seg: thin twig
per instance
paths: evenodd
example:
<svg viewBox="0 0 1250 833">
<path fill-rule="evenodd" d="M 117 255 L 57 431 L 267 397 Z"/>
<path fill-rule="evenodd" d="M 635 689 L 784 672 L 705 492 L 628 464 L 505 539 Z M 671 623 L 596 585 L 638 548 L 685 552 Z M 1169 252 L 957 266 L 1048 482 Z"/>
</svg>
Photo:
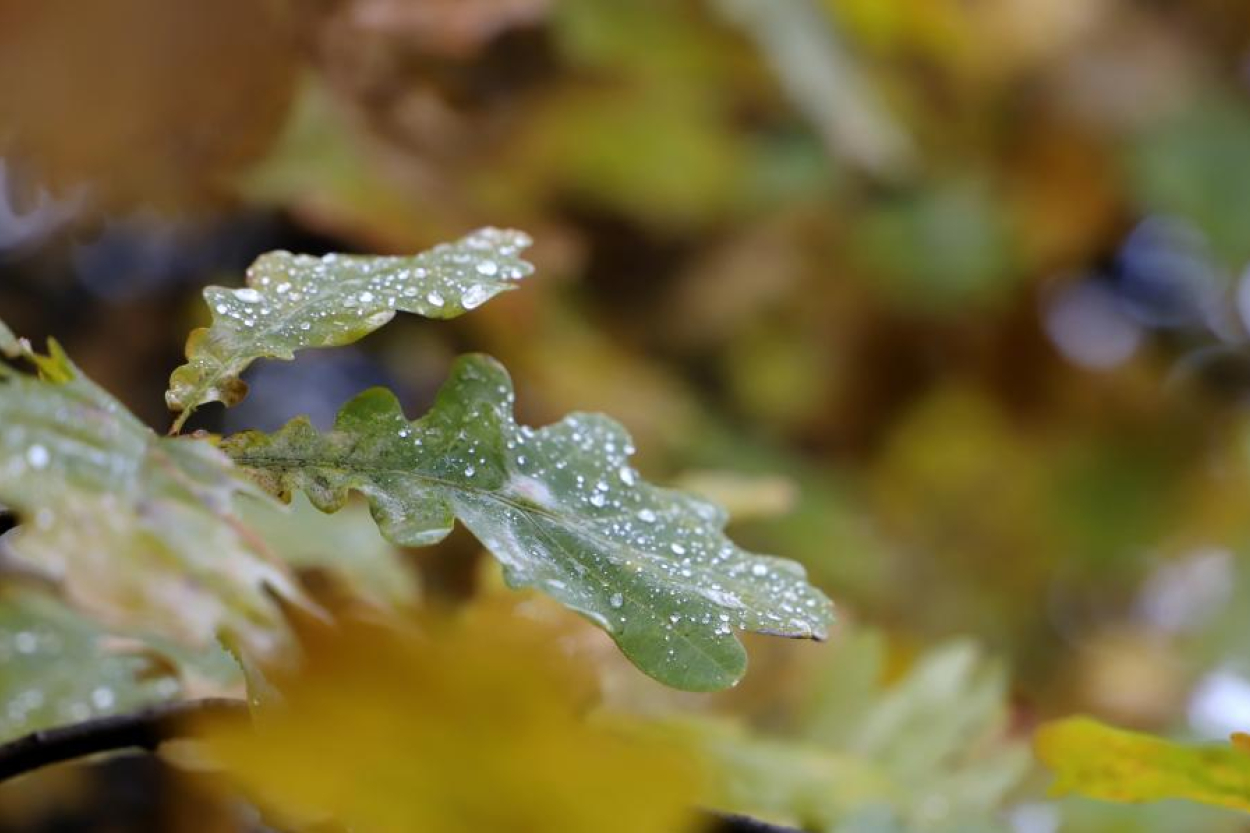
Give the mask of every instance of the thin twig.
<svg viewBox="0 0 1250 833">
<path fill-rule="evenodd" d="M 97 718 L 77 723 L 34 732 L 0 746 L 0 782 L 54 763 L 58 763 L 89 755 L 132 748 L 155 750 L 163 741 L 188 736 L 189 718 L 211 715 L 241 717 L 247 714 L 246 702 L 237 699 L 209 698 L 159 704 L 131 713 Z"/>
</svg>

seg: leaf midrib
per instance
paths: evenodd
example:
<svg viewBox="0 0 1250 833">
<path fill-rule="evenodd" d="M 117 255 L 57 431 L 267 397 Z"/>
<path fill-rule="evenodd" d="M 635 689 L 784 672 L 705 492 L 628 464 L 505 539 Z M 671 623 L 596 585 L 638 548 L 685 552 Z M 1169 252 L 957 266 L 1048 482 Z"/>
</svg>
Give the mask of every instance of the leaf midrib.
<svg viewBox="0 0 1250 833">
<path fill-rule="evenodd" d="M 639 550 L 632 545 L 609 537 L 594 527 L 589 527 L 576 516 L 558 514 L 536 504 L 516 500 L 495 491 L 447 480 L 422 472 L 378 466 L 368 466 L 352 463 L 302 463 L 283 458 L 261 455 L 249 455 L 235 460 L 246 467 L 254 461 L 262 461 L 260 468 L 298 470 L 302 465 L 311 468 L 337 468 L 359 474 L 386 474 L 409 477 L 451 489 L 475 494 L 517 510 L 537 530 L 570 559 L 583 563 L 538 525 L 531 515 L 538 515 L 569 526 L 608 549 L 619 547 L 649 560 L 654 558 L 655 554 Z M 631 596 L 634 602 L 650 612 L 658 619 L 664 618 L 643 601 Z M 612 583 L 590 563 L 588 567 L 605 586 Z M 712 659 L 711 655 L 696 647 L 695 643 L 687 641 L 693 649 Z M 276 460 L 281 465 L 272 465 Z"/>
</svg>

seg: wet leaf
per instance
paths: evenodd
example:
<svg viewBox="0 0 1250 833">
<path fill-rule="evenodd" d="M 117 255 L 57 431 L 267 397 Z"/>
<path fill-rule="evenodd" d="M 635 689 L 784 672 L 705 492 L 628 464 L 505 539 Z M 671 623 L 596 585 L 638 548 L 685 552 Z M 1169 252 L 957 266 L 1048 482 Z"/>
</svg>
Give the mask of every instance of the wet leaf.
<svg viewBox="0 0 1250 833">
<path fill-rule="evenodd" d="M 354 342 L 389 322 L 398 310 L 435 318 L 453 318 L 513 287 L 513 281 L 527 276 L 533 268 L 516 254 L 531 242 L 524 233 L 487 228 L 412 257 L 363 256 L 331 254 L 321 258 L 278 251 L 263 255 L 249 268 L 246 288 L 207 287 L 203 294 L 213 316 L 212 326 L 195 330 L 187 341 L 187 363 L 173 372 L 165 399 L 171 411 L 182 412 L 174 427 L 180 427 L 192 410 L 205 403 L 219 400 L 232 406 L 246 394 L 246 385 L 238 376 L 257 358 L 291 359 L 297 349 L 344 345 Z"/>
<path fill-rule="evenodd" d="M 109 632 L 97 623 L 48 596 L 9 588 L 0 595 L 0 707 L 0 742 L 43 728 L 83 720 L 95 715 L 119 712 L 174 695 L 180 691 L 179 681 L 143 651 L 111 651 L 108 641 Z"/>
<path fill-rule="evenodd" d="M 76 369 L 54 341 L 47 356 L 38 355 L 23 342 L 18 347 L 24 358 L 38 367 L 39 377 L 0 362 L 0 501 L 18 512 L 23 525 L 3 541 L 6 562 L 53 579 L 71 602 L 117 625 L 164 634 L 201 646 L 226 633 L 247 650 L 264 653 L 273 648 L 284 631 L 283 618 L 270 590 L 295 601 L 302 598 L 283 570 L 264 557 L 230 509 L 234 495 L 258 490 L 207 442 L 160 438 Z"/>
<path fill-rule="evenodd" d="M 210 757 L 264 806 L 296 821 L 335 819 L 355 831 L 408 831 L 529 833 L 536 830 L 676 833 L 690 828 L 690 806 L 699 786 L 697 772 L 681 755 L 605 721 L 588 721 L 584 715 L 586 684 L 544 629 L 521 617 L 473 615 L 456 623 L 432 622 L 421 636 L 356 625 L 308 645 L 308 660 L 298 674 L 274 677 L 282 699 L 257 711 L 254 731 L 236 724 L 203 727 Z"/>
<path fill-rule="evenodd" d="M 1036 753 L 1043 763 L 1055 773 L 1056 779 L 1051 789 L 1054 795 L 1074 793 L 1108 801 L 1134 803 L 1180 798 L 1250 812 L 1250 754 L 1239 745 L 1185 744 L 1109 726 L 1087 717 L 1073 717 L 1046 724 L 1035 735 Z"/>
<path fill-rule="evenodd" d="M 723 536 L 725 516 L 719 508 L 686 495 L 648 485 L 628 463 L 632 442 L 620 425 L 601 415 L 575 414 L 539 431 L 514 423 L 511 382 L 502 367 L 484 355 L 460 358 L 427 417 L 410 423 L 393 394 L 383 389 L 368 390 L 343 407 L 333 432 L 319 434 L 305 418 L 295 419 L 272 436 L 249 432 L 229 438 L 222 446 L 237 462 L 256 471 L 264 486 L 281 495 L 299 487 L 325 512 L 340 508 L 352 488 L 366 495 L 385 537 L 404 546 L 429 545 L 447 536 L 458 517 L 502 563 L 510 586 L 535 586 L 603 627 L 631 660 L 645 672 L 670 685 L 695 691 L 731 686 L 744 673 L 747 655 L 734 634 L 735 628 L 795 637 L 822 638 L 832 614 L 827 599 L 805 581 L 803 569 L 793 562 L 747 553 Z"/>
</svg>

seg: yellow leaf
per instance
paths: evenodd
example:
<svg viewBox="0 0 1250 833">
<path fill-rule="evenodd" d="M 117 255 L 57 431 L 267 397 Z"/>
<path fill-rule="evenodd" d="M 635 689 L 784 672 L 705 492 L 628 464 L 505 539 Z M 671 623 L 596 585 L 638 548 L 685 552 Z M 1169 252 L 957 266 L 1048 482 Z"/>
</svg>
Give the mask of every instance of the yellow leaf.
<svg viewBox="0 0 1250 833">
<path fill-rule="evenodd" d="M 253 729 L 210 724 L 204 728 L 208 756 L 264 806 L 295 819 L 335 818 L 355 831 L 417 831 L 439 833 L 600 831 L 604 833 L 687 830 L 701 785 L 689 761 L 635 732 L 585 719 L 588 685 L 556 648 L 549 630 L 517 616 L 480 609 L 456 623 L 434 622 L 419 633 L 358 624 L 312 638 L 303 667 L 293 675 L 272 678 L 283 699 L 259 709 Z"/>
<path fill-rule="evenodd" d="M 1250 757 L 1236 738 L 1233 745 L 1186 745 L 1148 735 L 1115 728 L 1086 717 L 1074 717 L 1045 724 L 1035 734 L 1035 748 L 1041 761 L 1057 775 L 1051 791 L 1056 795 L 1074 793 L 1109 801 L 1132 803 L 1178 798 L 1250 812 Z"/>
</svg>

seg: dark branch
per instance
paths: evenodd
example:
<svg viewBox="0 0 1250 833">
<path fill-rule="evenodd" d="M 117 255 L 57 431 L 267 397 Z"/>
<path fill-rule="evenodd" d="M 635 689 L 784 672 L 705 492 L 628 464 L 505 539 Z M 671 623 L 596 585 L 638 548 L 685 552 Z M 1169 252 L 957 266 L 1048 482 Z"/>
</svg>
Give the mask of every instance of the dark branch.
<svg viewBox="0 0 1250 833">
<path fill-rule="evenodd" d="M 802 833 L 794 828 L 780 826 L 762 822 L 746 816 L 715 813 L 711 813 L 712 821 L 704 833 Z"/>
<path fill-rule="evenodd" d="M 0 746 L 0 782 L 31 772 L 45 766 L 95 754 L 131 749 L 155 750 L 163 741 L 190 736 L 191 718 L 207 716 L 246 717 L 248 710 L 244 700 L 210 698 L 154 705 L 132 713 L 98 718 L 32 733 Z M 707 833 L 800 833 L 792 829 L 768 824 L 741 816 L 707 812 L 708 822 Z"/>
<path fill-rule="evenodd" d="M 45 766 L 89 755 L 132 748 L 153 750 L 165 740 L 188 736 L 188 718 L 208 715 L 242 717 L 248 713 L 243 700 L 211 698 L 200 700 L 173 702 L 151 706 L 133 713 L 103 717 L 32 733 L 0 746 L 0 782 Z"/>
</svg>

